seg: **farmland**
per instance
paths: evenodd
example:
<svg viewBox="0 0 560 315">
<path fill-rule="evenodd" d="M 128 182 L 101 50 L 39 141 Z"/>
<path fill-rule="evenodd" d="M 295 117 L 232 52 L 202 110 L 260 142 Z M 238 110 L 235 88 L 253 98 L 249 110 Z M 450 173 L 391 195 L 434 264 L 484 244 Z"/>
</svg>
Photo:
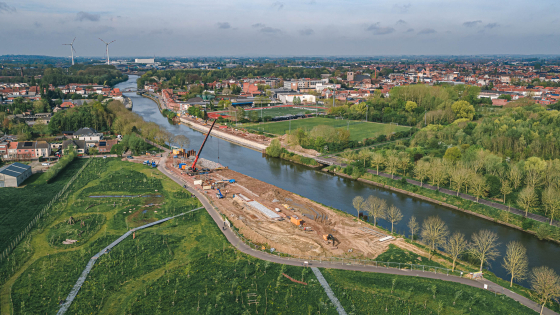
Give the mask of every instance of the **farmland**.
<svg viewBox="0 0 560 315">
<path fill-rule="evenodd" d="M 315 127 L 321 125 L 325 125 L 340 128 L 348 129 L 350 132 L 350 140 L 361 141 L 366 138 L 374 138 L 382 134 L 387 134 L 393 132 L 408 130 L 410 127 L 368 122 L 343 120 L 327 118 L 317 117 L 315 118 L 309 118 L 286 121 L 274 122 L 259 124 L 244 124 L 245 128 L 278 135 L 283 135 L 287 133 L 291 130 L 295 130 L 299 128 L 309 131 Z"/>
<path fill-rule="evenodd" d="M 110 313 L 143 314 L 191 314 L 203 312 L 210 314 L 266 314 L 338 314 L 310 269 L 266 262 L 241 253 L 229 244 L 206 210 L 198 210 L 156 226 L 139 231 L 99 258 L 69 310 L 68 314 L 101 314 Z M 2 289 L 2 313 L 12 310 L 14 314 L 37 313 L 56 313 L 60 301 L 65 299 L 91 256 L 133 227 L 197 208 L 201 204 L 181 187 L 154 169 L 141 165 L 109 158 L 92 160 L 74 183 L 70 193 L 53 206 L 53 210 L 32 233 L 17 246 L 9 262 L 0 266 L 0 270 L 12 268 L 15 275 L 6 281 L 1 279 Z M 497 297 L 485 291 L 436 280 L 399 277 L 395 285 L 392 276 L 333 270 L 323 270 L 325 276 L 348 312 L 359 314 L 401 314 L 408 310 L 415 314 L 435 314 L 441 308 L 450 314 L 473 312 L 499 314 L 514 308 L 522 315 L 528 311 L 511 300 Z M 395 249 L 386 255 L 388 259 L 410 260 L 415 257 L 395 257 L 403 254 Z M 81 240 L 73 245 L 60 244 L 66 238 Z M 132 197 L 110 197 L 90 198 L 90 196 L 116 196 L 124 193 Z M 460 289 L 464 292 L 461 299 L 453 300 Z M 432 298 L 432 287 L 436 287 L 436 298 Z M 296 280 L 307 284 L 297 283 L 287 278 L 284 274 Z"/>
</svg>

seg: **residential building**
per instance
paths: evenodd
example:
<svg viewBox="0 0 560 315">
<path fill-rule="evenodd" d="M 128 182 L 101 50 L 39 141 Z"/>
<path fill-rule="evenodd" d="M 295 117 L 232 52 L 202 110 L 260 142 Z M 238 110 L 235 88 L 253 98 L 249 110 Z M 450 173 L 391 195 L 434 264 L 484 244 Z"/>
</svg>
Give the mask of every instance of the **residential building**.
<svg viewBox="0 0 560 315">
<path fill-rule="evenodd" d="M 6 159 L 8 158 L 8 152 L 9 142 L 5 141 L 4 142 L 0 142 L 0 156 L 1 158 Z"/>
<path fill-rule="evenodd" d="M 17 158 L 20 159 L 31 159 L 36 158 L 36 142 L 28 141 L 21 141 L 23 142 L 18 142 L 17 151 Z"/>
<path fill-rule="evenodd" d="M 95 129 L 87 127 L 83 128 L 81 128 L 73 133 L 73 138 L 76 139 L 80 140 L 84 140 L 88 142 L 95 142 L 100 141 L 103 137 L 103 133 L 98 133 Z"/>
<path fill-rule="evenodd" d="M 85 140 L 71 139 L 63 142 L 62 146 L 63 152 L 71 146 L 72 146 L 76 149 L 78 154 L 87 154 L 89 150 Z"/>
<path fill-rule="evenodd" d="M 103 140 L 99 141 L 97 145 L 98 151 L 100 153 L 108 153 L 110 152 L 112 147 L 118 143 L 117 139 L 113 139 L 115 140 Z"/>
<path fill-rule="evenodd" d="M 29 177 L 32 175 L 32 170 L 31 166 L 19 163 L 15 163 L 11 164 L 0 167 L 0 188 L 5 187 L 18 187 L 22 183 Z"/>
<path fill-rule="evenodd" d="M 51 146 L 45 141 L 37 141 L 35 150 L 36 150 L 35 156 L 38 157 L 49 157 L 51 154 Z"/>
</svg>

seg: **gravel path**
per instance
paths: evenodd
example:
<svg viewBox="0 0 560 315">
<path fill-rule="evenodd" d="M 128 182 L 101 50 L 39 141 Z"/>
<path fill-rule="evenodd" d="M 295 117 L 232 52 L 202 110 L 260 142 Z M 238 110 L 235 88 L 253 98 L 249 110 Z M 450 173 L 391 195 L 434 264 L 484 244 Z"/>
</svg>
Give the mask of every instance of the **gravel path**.
<svg viewBox="0 0 560 315">
<path fill-rule="evenodd" d="M 339 314 L 340 315 L 347 315 L 343 307 L 340 303 L 338 299 L 337 299 L 325 278 L 323 276 L 319 269 L 315 267 L 311 267 L 312 270 L 319 282 L 322 286 L 324 288 L 325 292 L 331 301 L 336 307 Z"/>
</svg>

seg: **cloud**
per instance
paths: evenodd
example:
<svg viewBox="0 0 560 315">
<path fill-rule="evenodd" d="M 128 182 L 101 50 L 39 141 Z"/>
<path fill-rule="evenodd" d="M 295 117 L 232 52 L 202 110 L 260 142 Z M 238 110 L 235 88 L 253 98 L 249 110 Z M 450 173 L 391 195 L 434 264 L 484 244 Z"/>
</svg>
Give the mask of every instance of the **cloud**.
<svg viewBox="0 0 560 315">
<path fill-rule="evenodd" d="M 399 20 L 394 24 L 399 25 L 406 25 L 407 23 L 407 22 L 401 19 Z"/>
<path fill-rule="evenodd" d="M 426 35 L 430 34 L 437 33 L 434 29 L 429 28 L 425 28 L 418 32 L 418 35 Z"/>
<path fill-rule="evenodd" d="M 481 20 L 477 20 L 475 21 L 468 21 L 463 23 L 463 26 L 468 27 L 473 27 L 477 25 L 478 24 L 482 23 L 482 21 Z"/>
<path fill-rule="evenodd" d="M 395 4 L 393 7 L 394 10 L 400 13 L 407 13 L 409 10 L 411 6 L 410 2 L 409 4 L 401 5 Z"/>
<path fill-rule="evenodd" d="M 371 31 L 376 35 L 384 35 L 389 34 L 394 32 L 396 30 L 392 27 L 381 27 L 379 22 L 376 22 L 378 23 L 372 24 L 366 28 L 366 31 Z"/>
<path fill-rule="evenodd" d="M 42 24 L 37 22 L 34 22 L 34 26 L 37 28 L 43 27 L 42 26 Z"/>
<path fill-rule="evenodd" d="M 82 11 L 81 11 L 77 13 L 76 20 L 81 21 L 85 21 L 83 20 L 89 21 L 96 22 L 100 20 L 100 15 L 98 14 L 94 14 Z"/>
<path fill-rule="evenodd" d="M 267 27 L 266 26 L 260 29 L 260 31 L 264 33 L 273 33 L 271 34 L 280 33 L 281 31 L 281 30 L 277 28 Z"/>
<path fill-rule="evenodd" d="M 16 11 L 16 9 L 14 7 L 10 6 L 4 2 L 0 2 L 0 13 L 15 13 Z"/>
<path fill-rule="evenodd" d="M 152 35 L 168 35 L 173 33 L 173 30 L 167 28 L 163 28 L 161 29 L 155 29 L 150 31 L 149 34 Z"/>
<path fill-rule="evenodd" d="M 276 9 L 281 10 L 284 6 L 285 5 L 281 2 L 277 1 L 278 2 L 274 2 L 272 5 L 273 8 L 278 8 Z"/>
<path fill-rule="evenodd" d="M 265 25 L 266 24 L 261 23 L 257 23 L 252 25 L 251 26 L 251 27 L 256 28 L 258 28 L 260 32 L 273 34 L 274 33 L 281 33 L 281 30 L 277 28 L 273 28 Z"/>
<path fill-rule="evenodd" d="M 484 28 L 491 29 L 495 28 L 496 27 L 501 26 L 497 23 L 490 23 L 486 25 L 485 24 Z"/>
<path fill-rule="evenodd" d="M 405 33 L 409 33 L 414 32 L 414 28 L 410 28 L 406 31 L 405 32 Z"/>
<path fill-rule="evenodd" d="M 221 23 L 217 23 L 219 29 L 229 29 L 231 28 L 231 24 L 230 26 L 229 22 L 225 22 Z"/>
<path fill-rule="evenodd" d="M 314 32 L 314 30 L 309 28 L 305 29 L 299 31 L 300 35 L 305 36 L 309 36 L 313 34 Z"/>
</svg>

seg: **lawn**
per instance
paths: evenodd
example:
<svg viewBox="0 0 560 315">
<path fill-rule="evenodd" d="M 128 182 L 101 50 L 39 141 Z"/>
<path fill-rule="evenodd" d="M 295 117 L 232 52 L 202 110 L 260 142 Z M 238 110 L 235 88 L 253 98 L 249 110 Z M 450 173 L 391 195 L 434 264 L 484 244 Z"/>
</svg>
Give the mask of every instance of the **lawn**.
<svg viewBox="0 0 560 315">
<path fill-rule="evenodd" d="M 347 312 L 357 314 L 474 314 L 535 314 L 534 311 L 503 295 L 496 295 L 492 292 L 446 281 L 412 277 L 352 271 L 344 271 L 332 269 L 321 269 L 325 278 Z"/>
<path fill-rule="evenodd" d="M 309 118 L 286 121 L 264 123 L 262 124 L 246 124 L 242 127 L 249 129 L 280 135 L 283 135 L 298 128 L 302 128 L 307 131 L 312 130 L 315 126 L 324 125 L 332 126 L 336 128 L 344 128 L 350 131 L 350 140 L 360 141 L 366 138 L 374 138 L 381 134 L 384 134 L 411 129 L 409 127 L 378 123 L 347 120 L 342 120 L 331 118 L 315 117 L 313 118 Z"/>
<path fill-rule="evenodd" d="M 298 106 L 293 107 L 263 107 L 263 109 L 253 109 L 258 112 L 259 116 L 265 117 L 267 116 L 274 117 L 290 115 L 294 115 L 310 113 L 314 114 L 318 112 L 319 114 L 326 111 L 322 108 L 314 107 Z M 247 116 L 251 110 L 247 109 L 245 112 Z"/>
<path fill-rule="evenodd" d="M 54 197 L 86 162 L 84 159 L 77 159 L 72 162 L 55 177 L 51 182 L 47 184 L 44 178 L 47 173 L 34 174 L 23 183 L 21 187 L 15 188 L 8 187 L 0 189 L 0 229 L 0 252 L 2 252 L 28 225 L 37 215 Z"/>
</svg>

